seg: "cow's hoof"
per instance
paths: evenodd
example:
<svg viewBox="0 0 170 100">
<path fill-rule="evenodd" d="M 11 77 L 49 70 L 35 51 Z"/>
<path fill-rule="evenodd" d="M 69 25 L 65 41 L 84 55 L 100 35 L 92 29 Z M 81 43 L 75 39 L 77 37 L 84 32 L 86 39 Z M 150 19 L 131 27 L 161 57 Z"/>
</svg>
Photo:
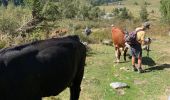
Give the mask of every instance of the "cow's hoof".
<svg viewBox="0 0 170 100">
<path fill-rule="evenodd" d="M 116 60 L 116 63 L 120 63 L 120 60 Z"/>
</svg>

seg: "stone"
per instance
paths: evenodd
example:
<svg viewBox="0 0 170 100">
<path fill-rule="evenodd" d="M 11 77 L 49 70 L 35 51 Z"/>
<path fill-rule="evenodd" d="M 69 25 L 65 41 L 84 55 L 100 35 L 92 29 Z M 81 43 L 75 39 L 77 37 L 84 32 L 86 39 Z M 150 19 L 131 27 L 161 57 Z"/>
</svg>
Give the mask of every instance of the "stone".
<svg viewBox="0 0 170 100">
<path fill-rule="evenodd" d="M 115 89 L 125 88 L 129 86 L 125 83 L 119 82 L 114 82 L 109 84 L 111 85 L 110 86 Z"/>
</svg>

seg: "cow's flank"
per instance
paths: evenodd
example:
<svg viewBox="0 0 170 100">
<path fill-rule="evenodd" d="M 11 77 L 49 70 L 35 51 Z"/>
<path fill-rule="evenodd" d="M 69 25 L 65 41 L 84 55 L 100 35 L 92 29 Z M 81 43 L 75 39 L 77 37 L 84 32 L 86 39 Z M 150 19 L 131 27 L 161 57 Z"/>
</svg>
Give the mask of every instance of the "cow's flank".
<svg viewBox="0 0 170 100">
<path fill-rule="evenodd" d="M 115 49 L 116 62 L 120 62 L 121 50 L 119 49 L 121 49 L 124 51 L 124 55 L 123 53 L 125 62 L 126 60 L 126 56 L 127 48 L 125 48 L 125 34 L 120 28 L 114 27 L 112 29 L 112 39 Z"/>
<path fill-rule="evenodd" d="M 84 45 L 80 42 L 78 37 L 76 36 L 68 36 L 68 37 L 49 39 L 47 40 L 43 40 L 18 46 L 14 47 L 5 48 L 0 51 L 0 100 L 41 100 L 42 97 L 57 95 L 65 89 L 65 88 L 70 87 L 70 100 L 78 100 L 80 92 L 80 87 L 82 79 L 84 73 L 84 69 L 86 54 L 86 49 Z"/>
</svg>

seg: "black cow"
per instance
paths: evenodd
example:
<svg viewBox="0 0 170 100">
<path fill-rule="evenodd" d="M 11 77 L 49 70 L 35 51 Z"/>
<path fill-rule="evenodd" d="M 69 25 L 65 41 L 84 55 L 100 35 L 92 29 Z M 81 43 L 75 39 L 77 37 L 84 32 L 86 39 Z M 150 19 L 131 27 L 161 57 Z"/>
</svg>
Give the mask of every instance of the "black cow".
<svg viewBox="0 0 170 100">
<path fill-rule="evenodd" d="M 5 48 L 0 51 L 0 100 L 41 100 L 42 97 L 52 96 L 57 95 L 65 89 L 65 88 L 70 87 L 70 100 L 78 100 L 80 91 L 80 87 L 82 79 L 84 72 L 84 68 L 86 56 L 86 50 L 85 46 L 81 43 L 78 37 L 79 36 L 68 36 L 68 37 L 48 39 L 49 40 L 43 40 L 22 45 L 14 47 Z"/>
</svg>

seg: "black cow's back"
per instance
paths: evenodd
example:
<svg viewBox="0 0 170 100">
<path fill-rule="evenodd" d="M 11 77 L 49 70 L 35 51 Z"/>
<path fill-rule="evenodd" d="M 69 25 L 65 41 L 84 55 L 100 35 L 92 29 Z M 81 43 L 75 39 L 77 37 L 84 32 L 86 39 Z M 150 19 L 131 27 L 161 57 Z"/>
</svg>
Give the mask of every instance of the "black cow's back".
<svg viewBox="0 0 170 100">
<path fill-rule="evenodd" d="M 7 100 L 15 99 L 20 100 L 37 100 L 42 97 L 46 96 L 57 95 L 67 87 L 70 87 L 75 82 L 81 83 L 82 78 L 84 70 L 85 59 L 86 55 L 86 50 L 84 45 L 82 44 L 77 36 L 68 36 L 68 37 L 43 40 L 22 45 L 14 47 L 4 49 L 0 51 L 0 68 L 2 69 L 0 75 L 0 99 Z M 80 86 L 76 86 L 76 88 L 78 87 Z"/>
</svg>

